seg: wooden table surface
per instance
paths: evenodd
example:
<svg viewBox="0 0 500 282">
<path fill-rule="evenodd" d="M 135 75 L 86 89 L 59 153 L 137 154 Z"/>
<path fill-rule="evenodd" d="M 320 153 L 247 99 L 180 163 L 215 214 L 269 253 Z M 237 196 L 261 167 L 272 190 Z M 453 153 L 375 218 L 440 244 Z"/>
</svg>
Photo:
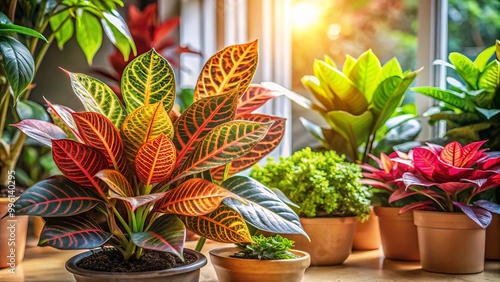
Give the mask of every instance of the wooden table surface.
<svg viewBox="0 0 500 282">
<path fill-rule="evenodd" d="M 500 261 L 486 261 L 484 273 L 468 275 L 446 275 L 427 272 L 422 270 L 418 262 L 403 262 L 384 259 L 380 250 L 354 252 L 343 265 L 326 267 L 311 267 L 307 269 L 303 281 L 309 281 L 314 282 L 318 281 L 325 282 L 352 281 L 368 281 L 372 282 L 383 281 L 467 281 L 473 282 L 488 281 L 500 281 Z M 16 275 L 9 274 L 6 269 L 0 270 L 0 282 L 15 281 L 32 281 L 36 282 L 49 281 L 53 282 L 62 281 L 74 281 L 73 277 L 64 267 L 65 261 L 81 251 L 61 251 L 46 247 L 29 247 L 26 251 L 26 256 L 22 264 L 17 266 Z M 210 263 L 202 268 L 200 281 L 212 282 L 217 280 L 214 270 Z M 207 241 L 203 253 L 208 256 L 208 250 L 229 244 L 222 244 Z M 187 248 L 194 248 L 196 242 L 187 242 Z"/>
</svg>

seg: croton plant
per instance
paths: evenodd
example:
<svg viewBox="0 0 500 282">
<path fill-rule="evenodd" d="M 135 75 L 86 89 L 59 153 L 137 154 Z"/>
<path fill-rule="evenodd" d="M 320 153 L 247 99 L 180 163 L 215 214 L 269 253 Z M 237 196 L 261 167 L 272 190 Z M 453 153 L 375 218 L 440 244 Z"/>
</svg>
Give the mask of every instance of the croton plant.
<svg viewBox="0 0 500 282">
<path fill-rule="evenodd" d="M 285 119 L 251 112 L 278 94 L 257 85 L 250 85 L 258 62 L 257 41 L 249 43 L 227 47 L 210 58 L 201 71 L 195 90 L 194 102 L 174 123 L 169 117 L 175 98 L 175 78 L 170 64 L 153 50 L 139 56 L 126 67 L 121 80 L 122 103 L 109 87 L 95 78 L 82 74 L 68 72 L 73 90 L 85 106 L 85 112 L 75 112 L 65 107 L 48 103 L 49 111 L 54 118 L 54 124 L 36 120 L 24 120 L 14 125 L 28 135 L 52 147 L 54 160 L 63 175 L 52 177 L 37 183 L 28 189 L 15 203 L 17 215 L 35 215 L 44 217 L 46 223 L 41 233 L 39 245 L 65 249 L 95 248 L 108 243 L 121 252 L 125 260 L 141 256 L 143 249 L 149 249 L 170 252 L 182 258 L 186 228 L 205 238 L 221 242 L 238 243 L 253 241 L 247 225 L 271 232 L 305 234 L 296 214 L 271 190 L 251 178 L 234 174 L 255 163 L 276 147 L 282 138 Z M 103 223 L 88 215 L 97 211 L 105 215 Z"/>
<path fill-rule="evenodd" d="M 474 205 L 475 196 L 500 185 L 500 157 L 492 157 L 486 153 L 486 149 L 480 149 L 486 141 L 473 142 L 464 146 L 455 141 L 442 146 L 427 143 L 428 146 L 416 147 L 409 154 L 409 160 L 395 159 L 399 162 L 406 163 L 413 167 L 413 171 L 405 172 L 401 178 L 407 190 L 396 190 L 389 199 L 390 203 L 414 195 L 422 195 L 424 199 L 402 207 L 401 212 L 417 209 L 450 212 L 463 212 L 478 224 L 484 228 L 491 222 L 491 214 L 488 210 L 488 202 L 483 200 Z"/>
</svg>

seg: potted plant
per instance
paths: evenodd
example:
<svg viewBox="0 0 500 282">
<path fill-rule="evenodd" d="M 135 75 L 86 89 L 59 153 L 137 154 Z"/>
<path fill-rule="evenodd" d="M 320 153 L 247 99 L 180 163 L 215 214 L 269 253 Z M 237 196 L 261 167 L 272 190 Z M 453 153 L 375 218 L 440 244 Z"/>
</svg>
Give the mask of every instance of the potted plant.
<svg viewBox="0 0 500 282">
<path fill-rule="evenodd" d="M 101 24 L 104 28 L 106 33 L 113 43 L 119 47 L 125 57 L 136 50 L 124 21 L 116 10 L 116 5 L 123 5 L 122 0 L 114 1 L 110 0 L 98 1 L 52 1 L 48 3 L 43 1 L 7 0 L 0 3 L 0 77 L 3 82 L 0 87 L 0 130 L 2 130 L 2 139 L 0 143 L 0 211 L 4 213 L 10 208 L 15 221 L 8 223 L 6 219 L 1 222 L 2 231 L 5 224 L 14 224 L 16 243 L 15 249 L 1 243 L 0 252 L 0 267 L 6 267 L 5 259 L 14 249 L 16 258 L 12 264 L 9 258 L 10 266 L 20 263 L 23 259 L 28 217 L 24 216 L 18 216 L 8 205 L 12 205 L 14 200 L 22 191 L 16 182 L 16 171 L 14 170 L 25 143 L 26 136 L 8 125 L 27 118 L 48 119 L 48 115 L 44 111 L 43 107 L 29 100 L 30 91 L 33 87 L 31 83 L 44 58 L 45 54 L 52 42 L 57 41 L 60 49 L 74 34 L 88 61 L 91 62 L 94 55 L 101 45 L 102 35 Z M 1 232 L 0 241 L 7 242 L 11 233 Z M 46 34 L 47 38 L 40 34 Z M 7 246 L 7 254 L 4 253 Z"/>
<path fill-rule="evenodd" d="M 344 154 L 347 160 L 356 163 L 368 163 L 368 156 L 372 151 L 377 143 L 386 149 L 388 144 L 403 143 L 414 139 L 420 131 L 420 124 L 415 118 L 417 112 L 405 112 L 411 105 L 398 109 L 408 88 L 416 77 L 420 70 L 413 71 L 409 70 L 403 72 L 396 57 L 381 65 L 379 58 L 369 49 L 357 58 L 347 55 L 342 69 L 338 68 L 336 63 L 326 55 L 324 60 L 315 60 L 313 67 L 314 75 L 307 75 L 300 80 L 313 99 L 290 91 L 283 91 L 287 97 L 302 107 L 317 112 L 324 121 L 326 128 L 301 117 L 302 124 L 320 143 L 326 150 L 333 150 L 340 154 Z M 357 222 L 354 249 L 377 249 L 380 245 L 378 226 L 376 216 L 372 213 L 367 222 Z M 404 133 L 406 134 L 392 134 L 387 138 L 383 138 L 391 132 Z M 385 124 L 392 118 L 390 127 Z M 405 128 L 403 131 L 396 128 Z"/>
<path fill-rule="evenodd" d="M 261 234 L 260 236 L 252 236 L 253 242 L 236 244 L 236 247 L 223 247 L 210 250 L 210 258 L 217 275 L 218 281 L 222 282 L 229 281 L 240 281 L 244 282 L 259 281 L 284 281 L 301 282 L 304 274 L 305 270 L 310 264 L 310 256 L 305 252 L 297 250 L 292 250 L 294 242 L 286 238 L 280 236 L 279 234 L 271 237 L 265 237 Z"/>
<path fill-rule="evenodd" d="M 299 236 L 285 236 L 295 241 L 296 248 L 308 252 L 311 257 L 311 265 L 331 265 L 343 263 L 351 252 L 356 217 L 366 218 L 370 212 L 370 200 L 371 194 L 368 188 L 360 184 L 361 170 L 358 165 L 345 161 L 345 157 L 337 155 L 334 151 L 314 152 L 309 147 L 295 152 L 289 157 L 280 157 L 279 162 L 276 162 L 270 157 L 265 165 L 255 165 L 249 175 L 266 186 L 278 189 L 293 202 L 300 206 L 298 213 L 305 231 L 311 238 L 311 242 Z"/>
<path fill-rule="evenodd" d="M 431 125 L 441 121 L 446 122 L 447 127 L 444 139 L 448 141 L 457 141 L 463 144 L 487 139 L 485 146 L 496 152 L 500 151 L 500 85 L 499 81 L 500 53 L 500 41 L 497 40 L 495 46 L 491 46 L 479 53 L 473 61 L 463 54 L 456 52 L 449 53 L 449 62 L 437 61 L 453 70 L 454 76 L 447 77 L 448 89 L 441 89 L 437 87 L 416 87 L 411 90 L 435 99 L 440 102 L 438 106 L 430 108 L 425 115 L 429 116 L 429 121 Z M 497 234 L 500 229 L 500 215 L 493 213 L 493 219 L 486 231 L 487 235 L 486 257 L 490 259 L 500 259 L 500 246 L 497 239 Z M 499 203 L 500 198 L 493 197 L 494 202 Z M 482 197 L 487 195 L 478 195 Z"/>
<path fill-rule="evenodd" d="M 401 209 L 401 213 L 414 209 L 414 222 L 417 227 L 421 262 L 423 269 L 427 271 L 458 274 L 482 272 L 484 268 L 485 230 L 491 220 L 491 213 L 480 206 L 473 204 L 472 200 L 478 194 L 499 185 L 500 181 L 499 171 L 491 169 L 500 163 L 500 157 L 492 158 L 481 147 L 486 141 L 474 142 L 462 147 L 458 142 L 454 141 L 443 146 L 429 144 L 425 147 L 416 147 L 410 154 L 409 165 L 413 166 L 414 172 L 404 172 L 402 179 L 408 192 L 404 193 L 393 193 L 388 201 L 392 202 L 413 195 L 422 195 L 424 199 L 407 205 Z"/>
<path fill-rule="evenodd" d="M 399 159 L 408 160 L 408 155 L 402 152 L 396 151 L 388 156 L 384 153 L 380 153 L 380 158 L 370 155 L 379 168 L 366 164 L 361 165 L 363 178 L 361 179 L 361 183 L 372 186 L 374 195 L 371 202 L 375 202 L 374 207 L 374 211 L 378 218 L 383 252 L 384 252 L 385 258 L 398 260 L 419 261 L 419 252 L 417 234 L 417 229 L 413 222 L 413 212 L 411 211 L 401 214 L 399 212 L 401 207 L 417 200 L 419 196 L 413 195 L 403 199 L 389 203 L 390 196 L 394 193 L 402 194 L 407 193 L 404 184 L 400 180 L 405 172 L 409 172 L 413 171 L 413 167 L 407 163 L 399 162 L 393 159 Z"/>
<path fill-rule="evenodd" d="M 207 261 L 200 252 L 184 250 L 185 228 L 203 237 L 222 242 L 239 243 L 252 241 L 247 224 L 269 232 L 296 233 L 304 234 L 297 215 L 268 188 L 246 176 L 230 176 L 229 166 L 242 167 L 254 161 L 253 154 L 266 154 L 276 145 L 273 141 L 280 138 L 282 127 L 272 127 L 276 117 L 248 114 L 247 119 L 237 116 L 237 104 L 246 93 L 257 64 L 257 41 L 225 48 L 210 58 L 203 68 L 195 92 L 195 102 L 173 123 L 168 116 L 175 100 L 175 80 L 173 71 L 168 62 L 153 50 L 139 56 L 127 66 L 122 77 L 121 86 L 124 105 L 108 86 L 96 79 L 82 74 L 68 72 L 73 89 L 84 105 L 86 112 L 74 112 L 65 107 L 47 102 L 56 117 L 55 124 L 36 120 L 24 120 L 14 125 L 30 136 L 52 146 L 54 161 L 63 174 L 38 182 L 21 195 L 16 202 L 17 213 L 43 216 L 46 222 L 39 241 L 39 246 L 51 246 L 61 249 L 90 249 L 109 245 L 114 248 L 83 253 L 70 259 L 65 265 L 78 281 L 119 279 L 123 281 L 174 278 L 180 281 L 198 281 L 199 270 Z M 103 263 L 105 269 L 87 262 L 115 257 L 117 264 Z M 192 263 L 166 270 L 165 261 Z M 225 167 L 220 179 L 212 170 Z M 201 250 L 203 238 L 196 250 Z M 252 117 L 263 122 L 251 121 Z"/>
</svg>

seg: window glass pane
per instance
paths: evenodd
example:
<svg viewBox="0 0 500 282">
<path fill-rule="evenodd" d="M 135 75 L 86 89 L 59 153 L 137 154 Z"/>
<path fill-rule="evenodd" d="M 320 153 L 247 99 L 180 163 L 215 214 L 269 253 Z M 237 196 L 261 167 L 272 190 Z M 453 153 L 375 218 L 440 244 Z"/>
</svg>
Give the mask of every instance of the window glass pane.
<svg viewBox="0 0 500 282">
<path fill-rule="evenodd" d="M 413 0 L 292 0 L 293 17 L 292 38 L 292 46 L 293 90 L 302 94 L 307 93 L 299 80 L 305 75 L 312 75 L 314 58 L 324 60 L 324 55 L 331 57 L 338 66 L 342 67 L 346 53 L 356 58 L 365 51 L 371 48 L 383 64 L 393 57 L 397 57 L 403 70 L 415 69 L 415 62 L 417 43 L 417 16 L 418 0 Z M 318 142 L 305 130 L 298 118 L 303 116 L 316 123 L 321 123 L 322 119 L 318 115 L 293 104 L 292 108 L 293 114 L 293 151 L 308 146 L 317 146 Z"/>
</svg>

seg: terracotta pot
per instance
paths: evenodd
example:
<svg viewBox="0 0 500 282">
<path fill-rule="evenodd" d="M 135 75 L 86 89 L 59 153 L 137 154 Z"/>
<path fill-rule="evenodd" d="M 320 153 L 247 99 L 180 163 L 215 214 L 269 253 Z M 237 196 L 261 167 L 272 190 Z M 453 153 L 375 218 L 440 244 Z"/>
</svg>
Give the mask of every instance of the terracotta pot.
<svg viewBox="0 0 500 282">
<path fill-rule="evenodd" d="M 211 263 L 214 267 L 219 282 L 277 282 L 281 281 L 292 282 L 300 282 L 304 274 L 305 270 L 310 264 L 310 255 L 304 252 L 295 250 L 291 252 L 301 257 L 295 259 L 277 260 L 261 260 L 234 258 L 230 256 L 239 251 L 234 247 L 223 247 L 214 249 L 209 251 Z"/>
<path fill-rule="evenodd" d="M 104 281 L 123 282 L 140 282 L 138 281 L 153 282 L 167 281 L 172 282 L 195 282 L 199 281 L 200 272 L 200 268 L 207 264 L 207 259 L 203 254 L 189 249 L 184 249 L 184 253 L 188 253 L 197 257 L 197 259 L 194 263 L 184 266 L 170 269 L 154 271 L 136 272 L 106 272 L 92 271 L 80 268 L 76 266 L 76 263 L 85 257 L 91 254 L 91 250 L 74 256 L 67 261 L 65 266 L 67 270 L 73 274 L 76 282 L 100 282 Z"/>
<path fill-rule="evenodd" d="M 15 216 L 15 208 L 14 210 L 13 217 L 7 216 L 0 220 L 0 268 L 9 268 L 14 269 L 23 261 L 25 250 L 29 216 Z M 15 198 L 0 198 L 0 217 L 4 216 L 9 210 L 8 203 L 13 203 Z"/>
<path fill-rule="evenodd" d="M 343 218 L 300 218 L 301 223 L 306 233 L 310 236 L 311 243 L 303 235 L 281 234 L 284 236 L 295 241 L 295 249 L 301 250 L 307 252 L 311 257 L 311 266 L 328 265 L 334 265 L 343 263 L 351 253 L 355 224 L 355 217 L 345 217 Z"/>
<path fill-rule="evenodd" d="M 454 274 L 459 274 L 478 273 L 484 271 L 485 237 L 485 230 L 463 213 L 424 211 L 414 210 L 414 222 L 417 227 L 421 262 L 423 270 L 434 272 Z"/>
<path fill-rule="evenodd" d="M 374 250 L 379 248 L 381 243 L 379 227 L 378 218 L 372 209 L 369 217 L 366 221 L 362 222 L 358 219 L 356 220 L 354 236 L 353 243 L 353 250 Z"/>
<path fill-rule="evenodd" d="M 400 207 L 385 207 L 375 206 L 374 211 L 378 217 L 381 238 L 382 246 L 385 258 L 389 259 L 411 261 L 417 261 L 420 259 L 419 252 L 417 232 L 417 228 L 414 223 L 413 212 L 408 212 L 401 214 L 399 214 Z"/>
<path fill-rule="evenodd" d="M 500 215 L 492 213 L 492 220 L 490 224 L 486 229 L 486 241 L 485 258 L 491 260 L 500 260 Z"/>
</svg>

